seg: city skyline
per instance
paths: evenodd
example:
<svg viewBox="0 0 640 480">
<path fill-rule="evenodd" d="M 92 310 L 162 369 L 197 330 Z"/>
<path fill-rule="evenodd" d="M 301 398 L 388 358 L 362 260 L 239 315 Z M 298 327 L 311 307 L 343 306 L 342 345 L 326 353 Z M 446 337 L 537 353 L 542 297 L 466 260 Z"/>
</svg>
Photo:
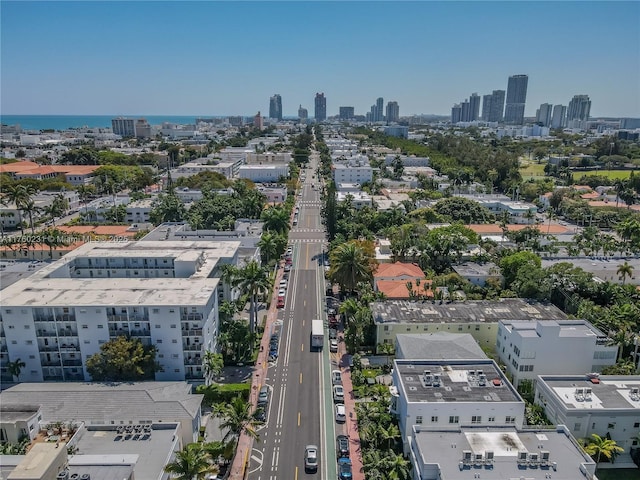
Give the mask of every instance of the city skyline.
<svg viewBox="0 0 640 480">
<path fill-rule="evenodd" d="M 353 106 L 357 115 L 370 111 L 372 100 L 381 97 L 399 102 L 403 116 L 415 114 L 450 115 L 451 106 L 476 91 L 481 96 L 496 90 L 507 90 L 507 77 L 520 73 L 529 75 L 525 115 L 532 118 L 542 103 L 567 105 L 575 95 L 588 95 L 592 102 L 591 116 L 640 117 L 640 4 L 636 2 L 189 2 L 28 2 L 6 1 L 1 3 L 1 114 L 44 115 L 253 115 L 258 111 L 268 111 L 268 100 L 276 91 L 282 95 L 283 117 L 295 117 L 299 105 L 313 112 L 315 92 L 325 92 L 327 117 L 338 115 L 340 106 Z M 384 31 L 398 32 L 398 40 L 376 41 L 369 26 L 382 17 L 389 23 Z M 283 35 L 270 35 L 264 44 L 257 44 L 253 33 L 267 27 Z M 303 32 L 299 37 L 288 35 L 297 29 Z"/>
</svg>

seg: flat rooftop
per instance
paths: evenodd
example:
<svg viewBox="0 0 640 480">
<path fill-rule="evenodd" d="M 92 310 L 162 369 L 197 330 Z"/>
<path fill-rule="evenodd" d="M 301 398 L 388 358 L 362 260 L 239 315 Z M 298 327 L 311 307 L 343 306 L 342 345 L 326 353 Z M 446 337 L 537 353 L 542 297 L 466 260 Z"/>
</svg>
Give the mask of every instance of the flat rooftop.
<svg viewBox="0 0 640 480">
<path fill-rule="evenodd" d="M 379 324 L 402 323 L 456 323 L 485 322 L 496 323 L 501 320 L 522 320 L 526 321 L 567 319 L 566 315 L 554 305 L 520 299 L 503 299 L 496 301 L 456 301 L 451 303 L 427 300 L 423 301 L 393 300 L 389 301 L 372 303 L 373 321 Z"/>
<path fill-rule="evenodd" d="M 555 429 L 543 430 L 517 430 L 511 427 L 497 428 L 479 428 L 467 427 L 452 431 L 437 430 L 429 431 L 422 429 L 414 434 L 417 462 L 424 464 L 438 464 L 442 480 L 462 480 L 479 478 L 491 480 L 544 479 L 549 473 L 554 480 L 573 480 L 585 478 L 580 469 L 581 465 L 586 465 L 591 472 L 595 472 L 595 462 L 580 450 L 568 432 L 564 432 L 564 427 L 560 426 Z M 518 464 L 518 452 L 538 453 L 549 452 L 549 465 L 533 467 Z M 465 451 L 484 456 L 488 450 L 494 453 L 493 465 L 460 465 Z"/>
<path fill-rule="evenodd" d="M 195 418 L 199 413 L 203 395 L 190 393 L 191 387 L 185 382 L 98 383 L 67 382 L 61 383 L 21 383 L 0 392 L 0 405 L 40 405 L 44 421 L 67 421 L 84 422 L 88 424 L 108 424 L 112 421 L 127 421 L 135 419 L 139 421 L 169 421 L 181 418 Z"/>
<path fill-rule="evenodd" d="M 503 322 L 504 327 L 508 332 L 517 331 L 520 336 L 530 338 L 540 337 L 544 336 L 545 328 L 559 327 L 558 336 L 562 338 L 606 337 L 602 332 L 585 320 L 559 320 L 557 321 L 546 321 L 541 323 L 525 321 Z"/>
<path fill-rule="evenodd" d="M 394 360 L 394 369 L 401 384 L 397 386 L 403 393 L 408 402 L 416 403 L 431 402 L 463 402 L 467 403 L 490 402 L 519 402 L 523 401 L 492 360 L 459 361 Z M 439 375 L 440 379 L 438 386 L 434 379 L 434 375 Z M 425 372 L 429 372 L 430 378 Z"/>
<path fill-rule="evenodd" d="M 140 435 L 136 441 L 133 435 L 128 439 L 125 435 L 118 434 L 116 430 L 89 427 L 84 433 L 77 445 L 79 454 L 70 459 L 71 468 L 70 473 L 78 472 L 87 473 L 94 479 L 94 470 L 99 480 L 122 480 L 123 477 L 116 477 L 114 472 L 110 473 L 118 460 L 122 463 L 124 459 L 133 455 L 138 456 L 134 470 L 135 478 L 144 479 L 155 479 L 159 478 L 170 456 L 171 448 L 176 437 L 178 424 L 154 425 L 150 434 Z M 82 466 L 73 460 L 83 460 Z M 91 468 L 91 464 L 97 465 Z"/>
<path fill-rule="evenodd" d="M 588 376 L 579 376 L 543 375 L 538 377 L 538 381 L 542 383 L 555 394 L 557 398 L 563 402 L 567 410 L 579 410 L 628 409 L 637 410 L 640 417 L 640 394 L 632 395 L 632 388 L 640 389 L 640 375 L 626 376 L 614 376 L 600 375 L 597 383 L 593 383 Z M 591 395 L 585 395 L 584 388 L 591 388 Z M 582 389 L 582 394 L 577 393 L 578 389 Z"/>
<path fill-rule="evenodd" d="M 542 267 L 546 268 L 562 262 L 569 262 L 587 272 L 604 281 L 609 281 L 613 283 L 623 283 L 617 272 L 617 269 L 626 262 L 633 267 L 633 271 L 632 276 L 626 278 L 626 283 L 636 285 L 640 285 L 640 258 L 635 257 L 623 258 L 575 258 L 546 259 L 542 258 Z"/>
<path fill-rule="evenodd" d="M 433 332 L 435 333 L 412 334 L 400 334 L 396 335 L 396 344 L 398 345 L 396 359 L 401 351 L 403 359 L 432 359 L 436 360 L 459 359 L 486 359 L 487 357 L 482 349 L 475 340 L 472 335 L 464 333 L 464 334 L 444 332 Z"/>
<path fill-rule="evenodd" d="M 456 273 L 462 276 L 478 276 L 501 275 L 501 272 L 499 267 L 493 263 L 490 262 L 482 264 L 470 262 L 465 264 L 455 265 L 452 267 Z"/>
</svg>

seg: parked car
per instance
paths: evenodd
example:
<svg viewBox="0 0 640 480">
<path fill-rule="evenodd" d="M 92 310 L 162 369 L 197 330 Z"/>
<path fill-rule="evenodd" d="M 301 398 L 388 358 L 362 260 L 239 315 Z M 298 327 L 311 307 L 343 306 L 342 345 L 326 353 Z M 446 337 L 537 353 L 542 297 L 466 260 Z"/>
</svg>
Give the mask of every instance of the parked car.
<svg viewBox="0 0 640 480">
<path fill-rule="evenodd" d="M 278 292 L 278 296 L 284 297 L 286 293 L 286 290 L 284 288 L 280 288 Z"/>
<path fill-rule="evenodd" d="M 267 386 L 266 385 L 262 387 L 261 388 L 258 397 L 258 405 L 263 405 L 267 403 L 268 402 L 269 394 L 269 390 Z"/>
<path fill-rule="evenodd" d="M 345 423 L 346 421 L 346 410 L 344 404 L 336 404 L 335 407 L 335 419 L 337 423 Z"/>
<path fill-rule="evenodd" d="M 318 447 L 314 445 L 307 445 L 305 448 L 305 472 L 313 472 L 317 471 L 318 467 Z"/>
<path fill-rule="evenodd" d="M 329 338 L 332 339 L 337 339 L 337 329 L 329 327 Z"/>
<path fill-rule="evenodd" d="M 332 384 L 335 385 L 342 385 L 342 383 L 341 372 L 338 370 L 333 370 L 332 373 Z"/>
<path fill-rule="evenodd" d="M 333 388 L 333 398 L 336 403 L 340 403 L 344 402 L 344 391 L 343 386 L 339 385 L 335 385 Z"/>
<path fill-rule="evenodd" d="M 348 436 L 344 435 L 338 435 L 336 438 L 336 450 L 338 458 L 346 457 L 350 457 L 349 444 L 349 440 Z"/>
<path fill-rule="evenodd" d="M 284 279 L 280 281 L 279 284 L 280 289 L 286 289 L 287 285 L 287 280 Z"/>
<path fill-rule="evenodd" d="M 350 459 L 345 457 L 343 457 L 338 460 L 338 466 L 339 480 L 351 480 L 353 476 L 352 473 L 352 465 Z"/>
<path fill-rule="evenodd" d="M 334 338 L 329 340 L 330 346 L 330 352 L 334 352 L 332 353 L 338 352 L 338 343 L 337 339 Z"/>
<path fill-rule="evenodd" d="M 285 300 L 284 297 L 278 297 L 277 302 L 277 308 L 284 308 L 285 304 Z"/>
</svg>

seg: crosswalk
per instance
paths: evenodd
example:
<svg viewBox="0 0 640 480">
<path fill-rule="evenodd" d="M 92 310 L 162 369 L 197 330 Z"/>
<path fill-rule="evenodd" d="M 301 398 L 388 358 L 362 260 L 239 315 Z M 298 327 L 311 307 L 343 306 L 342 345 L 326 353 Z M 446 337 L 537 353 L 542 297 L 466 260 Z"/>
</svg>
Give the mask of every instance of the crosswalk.
<svg viewBox="0 0 640 480">
<path fill-rule="evenodd" d="M 293 232 L 300 233 L 320 233 L 324 234 L 325 230 L 321 228 L 295 228 L 291 231 Z"/>
<path fill-rule="evenodd" d="M 290 243 L 327 243 L 329 242 L 325 239 L 290 239 Z"/>
</svg>

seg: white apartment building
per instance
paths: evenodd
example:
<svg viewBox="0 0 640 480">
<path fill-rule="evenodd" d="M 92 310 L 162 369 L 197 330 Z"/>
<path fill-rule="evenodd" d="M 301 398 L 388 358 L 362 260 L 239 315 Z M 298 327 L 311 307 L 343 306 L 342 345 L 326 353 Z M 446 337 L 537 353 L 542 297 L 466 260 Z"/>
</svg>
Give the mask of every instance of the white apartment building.
<svg viewBox="0 0 640 480">
<path fill-rule="evenodd" d="M 289 164 L 293 159 L 291 153 L 287 152 L 274 152 L 256 153 L 255 152 L 247 154 L 246 161 L 247 164 L 253 164 L 276 163 L 284 163 Z"/>
<path fill-rule="evenodd" d="M 501 299 L 497 301 L 476 300 L 459 302 L 393 300 L 382 302 L 375 302 L 371 305 L 376 332 L 376 343 L 394 343 L 397 333 L 429 333 L 442 332 L 471 334 L 480 346 L 490 347 L 496 345 L 498 323 L 502 320 L 533 322 L 538 321 L 567 319 L 566 315 L 554 305 L 520 299 Z"/>
<path fill-rule="evenodd" d="M 283 178 L 288 179 L 289 175 L 289 164 L 269 164 L 267 165 L 243 165 L 239 168 L 238 175 L 239 178 L 247 179 L 257 183 L 278 183 Z"/>
<path fill-rule="evenodd" d="M 576 438 L 588 438 L 594 433 L 604 437 L 608 435 L 625 451 L 616 459 L 616 464 L 623 464 L 623 456 L 630 462 L 629 456 L 630 448 L 638 448 L 640 431 L 640 376 L 589 375 L 539 375 L 536 385 L 535 403 L 544 407 L 547 418 L 552 422 L 566 425 Z"/>
<path fill-rule="evenodd" d="M 512 427 L 459 427 L 455 429 L 431 429 L 416 425 L 413 430 L 410 457 L 414 480 L 476 479 L 491 480 L 530 480 L 548 478 L 556 480 L 589 480 L 595 478 L 596 463 L 582 449 L 565 425 L 560 425 L 553 429 L 521 429 Z"/>
<path fill-rule="evenodd" d="M 590 372 L 601 372 L 603 367 L 616 364 L 618 349 L 617 345 L 609 345 L 608 337 L 586 320 L 567 320 L 528 322 L 501 320 L 498 325 L 497 352 L 501 361 L 506 365 L 507 371 L 511 376 L 513 384 L 517 386 L 523 379 L 535 381 L 538 375 L 571 374 L 582 374 Z"/>
<path fill-rule="evenodd" d="M 509 215 L 509 223 L 526 224 L 534 223 L 537 206 L 531 203 L 511 200 L 508 196 L 502 195 L 479 194 L 473 195 L 464 194 L 454 195 L 465 198 L 477 202 L 499 217 L 505 212 Z"/>
<path fill-rule="evenodd" d="M 361 185 L 367 182 L 371 182 L 373 178 L 373 169 L 369 163 L 368 157 L 363 154 L 348 158 L 341 157 L 338 159 L 334 159 L 332 165 L 332 171 L 333 179 L 336 184 L 345 183 L 355 183 Z"/>
<path fill-rule="evenodd" d="M 26 363 L 19 380 L 31 382 L 54 381 L 86 381 L 90 379 L 85 367 L 86 358 L 98 352 L 102 344 L 120 335 L 129 335 L 157 348 L 157 361 L 163 366 L 154 379 L 166 381 L 186 380 L 198 382 L 203 380 L 202 359 L 206 350 L 217 351 L 218 323 L 218 297 L 223 294 L 214 275 L 221 258 L 234 258 L 240 242 L 168 241 L 120 242 L 92 242 L 85 244 L 25 279 L 17 281 L 3 290 L 0 312 L 0 346 L 9 362 L 19 358 Z M 1 372 L 6 379 L 6 363 Z"/>
<path fill-rule="evenodd" d="M 338 191 L 336 194 L 336 200 L 338 203 L 342 203 L 346 201 L 350 198 L 353 206 L 357 209 L 367 206 L 371 207 L 373 204 L 373 200 L 371 196 L 367 192 L 361 191 L 355 191 L 357 192 L 349 191 L 348 192 L 342 191 Z"/>
<path fill-rule="evenodd" d="M 272 204 L 280 204 L 285 202 L 287 195 L 287 188 L 281 186 L 275 185 L 273 186 L 257 186 L 256 189 L 266 197 L 266 202 Z"/>
<path fill-rule="evenodd" d="M 413 359 L 401 360 L 395 359 L 392 373 L 391 402 L 391 412 L 398 416 L 400 430 L 406 453 L 411 442 L 411 435 L 415 425 L 427 428 L 458 428 L 462 426 L 480 426 L 487 427 L 508 426 L 521 428 L 525 420 L 525 403 L 494 361 L 489 359 L 465 360 L 417 360 Z"/>
<path fill-rule="evenodd" d="M 150 214 L 153 209 L 155 198 L 145 198 L 137 201 L 133 201 L 126 205 L 126 222 L 130 224 L 135 223 L 146 223 L 150 222 Z"/>
<path fill-rule="evenodd" d="M 239 169 L 242 164 L 240 161 L 221 161 L 214 164 L 200 163 L 195 161 L 193 162 L 186 163 L 171 171 L 172 178 L 188 177 L 191 176 L 196 175 L 202 172 L 214 172 L 219 173 L 229 179 L 236 177 Z"/>
<path fill-rule="evenodd" d="M 222 150 L 215 155 L 225 162 L 237 162 L 241 165 L 247 163 L 247 158 L 249 154 L 255 154 L 255 149 L 247 147 L 227 147 Z"/>
</svg>

